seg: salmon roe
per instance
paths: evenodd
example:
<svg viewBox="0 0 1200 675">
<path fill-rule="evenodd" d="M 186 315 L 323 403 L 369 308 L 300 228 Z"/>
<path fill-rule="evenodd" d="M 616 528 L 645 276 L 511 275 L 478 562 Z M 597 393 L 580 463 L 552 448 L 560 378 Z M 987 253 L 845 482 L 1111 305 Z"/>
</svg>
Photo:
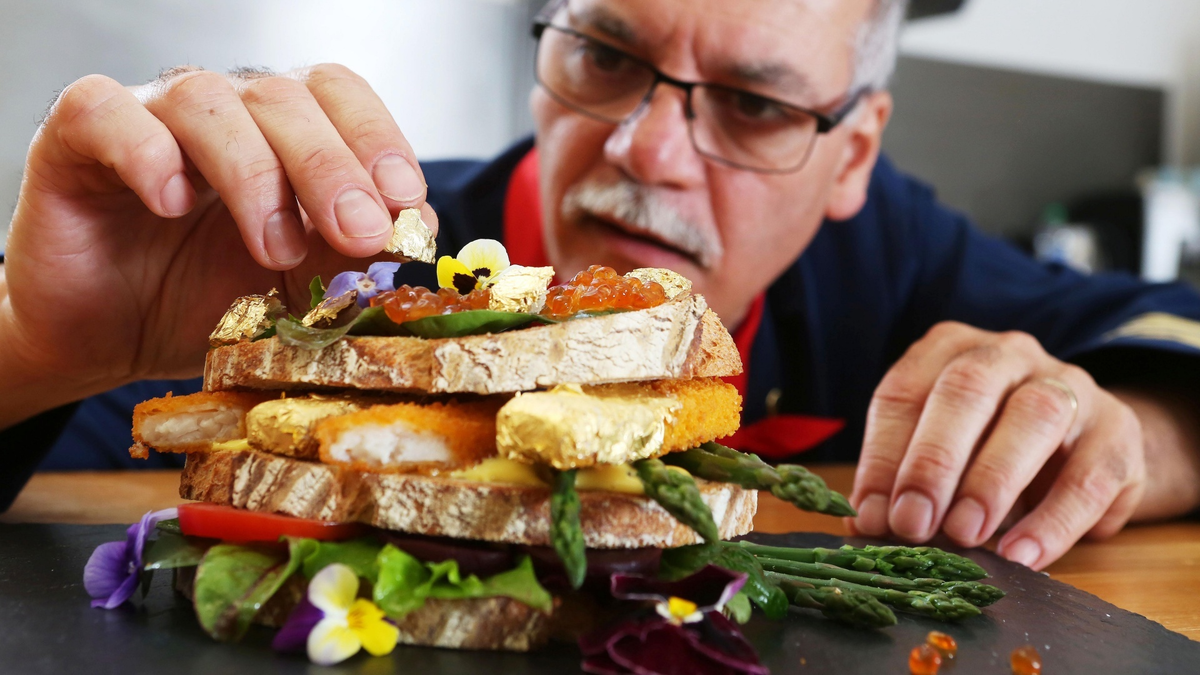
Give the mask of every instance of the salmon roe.
<svg viewBox="0 0 1200 675">
<path fill-rule="evenodd" d="M 371 306 L 382 306 L 389 319 L 397 324 L 438 315 L 449 314 L 461 311 L 487 309 L 489 304 L 490 292 L 484 289 L 474 290 L 465 295 L 458 294 L 457 290 L 442 288 L 435 293 L 424 287 L 413 287 L 403 285 L 394 291 L 381 293 L 371 298 Z"/>
<path fill-rule="evenodd" d="M 643 282 L 638 279 L 619 276 L 613 268 L 599 265 L 593 265 L 572 278 L 568 283 L 548 289 L 545 306 L 541 313 L 549 318 L 563 319 L 581 312 L 597 312 L 613 310 L 638 310 L 657 306 L 666 302 L 666 293 L 662 286 L 655 282 Z"/>
<path fill-rule="evenodd" d="M 937 675 L 943 660 L 941 655 L 938 651 L 928 644 L 922 644 L 913 648 L 909 656 L 909 666 L 911 675 Z"/>
<path fill-rule="evenodd" d="M 1039 675 L 1042 671 L 1042 662 L 1041 657 L 1037 650 L 1031 645 L 1026 645 L 1016 649 L 1011 653 L 1010 660 L 1013 675 Z"/>
<path fill-rule="evenodd" d="M 957 643 L 953 637 L 945 633 L 938 631 L 930 631 L 927 636 L 926 643 L 935 649 L 945 658 L 954 658 L 957 651 Z"/>
</svg>

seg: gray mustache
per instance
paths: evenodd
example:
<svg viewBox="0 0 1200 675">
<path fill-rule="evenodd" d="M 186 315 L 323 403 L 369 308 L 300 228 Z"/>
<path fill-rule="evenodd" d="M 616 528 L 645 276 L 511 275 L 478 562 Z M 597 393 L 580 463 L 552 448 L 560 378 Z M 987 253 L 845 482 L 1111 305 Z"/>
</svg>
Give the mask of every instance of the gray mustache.
<svg viewBox="0 0 1200 675">
<path fill-rule="evenodd" d="M 645 187 L 630 181 L 623 180 L 612 184 L 581 183 L 571 187 L 562 198 L 561 213 L 564 219 L 573 219 L 585 214 L 623 222 L 642 232 L 653 236 L 690 255 L 703 267 L 710 268 L 723 256 L 723 246 L 714 234 L 686 219 L 674 208 Z"/>
</svg>

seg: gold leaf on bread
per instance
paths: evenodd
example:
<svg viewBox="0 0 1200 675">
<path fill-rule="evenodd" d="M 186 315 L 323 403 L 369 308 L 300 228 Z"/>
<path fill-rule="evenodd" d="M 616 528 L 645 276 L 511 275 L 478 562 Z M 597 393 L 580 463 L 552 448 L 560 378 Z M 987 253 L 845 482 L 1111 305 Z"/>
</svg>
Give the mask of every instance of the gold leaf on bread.
<svg viewBox="0 0 1200 675">
<path fill-rule="evenodd" d="M 402 209 L 393 225 L 393 235 L 383 250 L 398 257 L 421 262 L 434 263 L 436 258 L 436 243 L 434 234 L 421 220 L 419 208 Z"/>
<path fill-rule="evenodd" d="M 324 298 L 302 318 L 301 323 L 307 327 L 317 327 L 322 328 L 329 327 L 343 310 L 356 305 L 357 291 L 352 290 L 337 296 Z"/>
<path fill-rule="evenodd" d="M 692 285 L 690 280 L 674 271 L 662 268 L 638 268 L 624 275 L 628 278 L 635 278 L 645 283 L 654 282 L 659 284 L 664 290 L 668 301 L 672 300 L 691 291 Z"/>
<path fill-rule="evenodd" d="M 554 275 L 554 267 L 530 267 L 518 265 L 510 265 L 491 279 L 488 310 L 524 313 L 539 313 L 544 306 L 548 287 Z"/>
<path fill-rule="evenodd" d="M 276 290 L 272 289 L 267 295 L 251 295 L 237 298 L 223 316 L 209 337 L 209 344 L 214 347 L 234 344 L 252 339 L 269 328 L 275 316 L 283 312 L 283 307 Z"/>
</svg>

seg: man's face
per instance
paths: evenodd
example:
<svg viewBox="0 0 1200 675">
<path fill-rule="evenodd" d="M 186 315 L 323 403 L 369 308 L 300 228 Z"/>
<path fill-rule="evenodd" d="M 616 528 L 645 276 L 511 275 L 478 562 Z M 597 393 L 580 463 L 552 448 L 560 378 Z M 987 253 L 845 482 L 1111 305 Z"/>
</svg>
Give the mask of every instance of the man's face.
<svg viewBox="0 0 1200 675">
<path fill-rule="evenodd" d="M 805 249 L 827 212 L 830 193 L 846 154 L 846 124 L 818 137 L 810 158 L 800 171 L 770 175 L 721 165 L 698 155 L 689 138 L 683 91 L 660 84 L 650 103 L 620 125 L 602 123 L 561 105 L 539 87 L 531 95 L 539 148 L 545 241 L 549 258 L 563 277 L 600 262 L 623 272 L 640 267 L 665 267 L 686 275 L 727 323 L 739 322 L 753 297 L 764 290 Z M 852 82 L 855 38 L 872 0 L 757 0 L 751 3 L 722 0 L 571 0 L 554 20 L 647 61 L 674 79 L 719 83 L 808 108 L 829 111 L 844 99 Z M 639 203 L 641 214 L 632 213 L 631 203 Z"/>
</svg>

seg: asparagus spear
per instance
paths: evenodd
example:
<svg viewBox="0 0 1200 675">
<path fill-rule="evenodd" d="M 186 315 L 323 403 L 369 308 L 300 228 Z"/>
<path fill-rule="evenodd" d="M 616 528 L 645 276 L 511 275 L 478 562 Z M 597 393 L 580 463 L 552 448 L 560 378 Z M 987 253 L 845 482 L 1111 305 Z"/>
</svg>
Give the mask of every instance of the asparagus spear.
<svg viewBox="0 0 1200 675">
<path fill-rule="evenodd" d="M 828 488 L 823 479 L 798 465 L 781 465 L 773 467 L 754 454 L 740 452 L 710 441 L 694 449 L 668 454 L 664 459 L 696 476 L 709 480 L 734 483 L 750 489 L 768 490 L 774 495 L 805 510 L 839 516 L 852 516 L 857 515 L 844 496 Z"/>
<path fill-rule="evenodd" d="M 906 591 L 865 586 L 838 579 L 817 579 L 801 577 L 767 571 L 767 578 L 777 583 L 790 582 L 801 582 L 820 588 L 839 588 L 843 590 L 865 593 L 896 609 L 922 615 L 934 619 L 946 621 L 956 621 L 979 615 L 981 611 L 975 606 L 961 598 L 954 597 L 938 592 L 928 592 L 916 590 Z"/>
<path fill-rule="evenodd" d="M 585 579 L 587 566 L 585 541 L 580 520 L 580 500 L 575 488 L 576 470 L 572 469 L 557 474 L 550 502 L 551 521 L 550 534 L 554 549 L 562 562 L 571 586 L 576 589 L 581 587 Z"/>
<path fill-rule="evenodd" d="M 824 563 L 864 572 L 873 571 L 890 576 L 912 579 L 929 578 L 947 581 L 974 581 L 988 577 L 985 570 L 968 558 L 931 547 L 875 546 L 856 548 L 847 545 L 838 549 L 812 548 L 808 549 L 766 546 L 743 541 L 737 544 L 726 545 L 739 545 L 755 555 L 799 562 Z"/>
<path fill-rule="evenodd" d="M 951 597 L 963 599 L 978 607 L 989 606 L 1006 594 L 998 588 L 975 581 L 945 581 L 934 579 L 908 579 L 887 576 L 870 572 L 860 572 L 822 563 L 810 563 L 782 560 L 759 556 L 757 560 L 764 570 L 798 576 L 808 579 L 836 579 L 870 587 L 908 591 L 920 591 L 941 593 Z"/>
<path fill-rule="evenodd" d="M 684 473 L 668 469 L 664 463 L 656 458 L 636 461 L 633 466 L 642 482 L 646 494 L 652 498 L 679 521 L 695 530 L 707 544 L 715 544 L 720 541 L 720 536 L 709 507 L 702 499 L 698 489 L 692 477 Z"/>
<path fill-rule="evenodd" d="M 892 610 L 871 595 L 835 588 L 819 588 L 811 584 L 799 581 L 783 581 L 779 586 L 791 604 L 800 607 L 819 609 L 826 617 L 860 627 L 879 628 L 895 625 L 897 620 Z"/>
</svg>

